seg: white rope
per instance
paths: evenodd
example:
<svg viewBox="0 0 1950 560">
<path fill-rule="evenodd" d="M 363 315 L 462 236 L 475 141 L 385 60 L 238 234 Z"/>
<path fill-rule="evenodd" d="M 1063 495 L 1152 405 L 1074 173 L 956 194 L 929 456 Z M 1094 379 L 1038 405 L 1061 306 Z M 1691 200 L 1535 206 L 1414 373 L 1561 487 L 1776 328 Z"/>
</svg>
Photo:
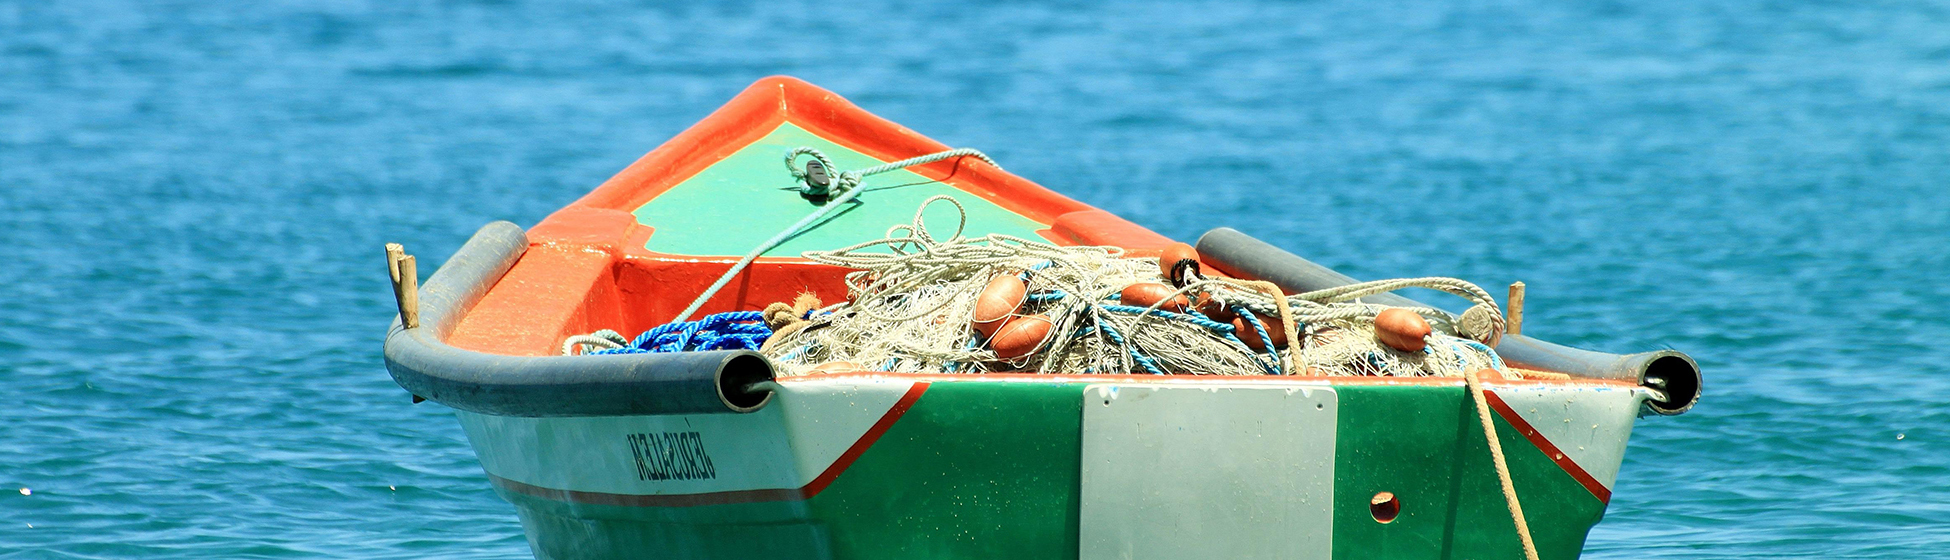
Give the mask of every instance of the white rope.
<svg viewBox="0 0 1950 560">
<path fill-rule="evenodd" d="M 737 275 L 760 256 L 816 223 L 828 214 L 850 202 L 867 189 L 857 188 L 861 180 L 868 176 L 913 166 L 931 163 L 955 157 L 973 156 L 999 168 L 991 158 L 976 150 L 964 148 L 946 151 L 888 163 L 860 170 L 843 172 L 832 180 L 832 190 L 839 193 L 837 197 L 829 199 L 826 204 L 756 247 L 736 263 L 670 322 L 684 322 Z M 831 169 L 830 161 L 818 150 L 806 146 L 787 152 L 786 165 L 794 177 L 804 181 L 808 175 L 793 165 L 799 155 L 811 155 L 827 169 Z"/>
<path fill-rule="evenodd" d="M 1538 556 L 1509 471 L 1499 437 L 1494 427 L 1489 406 L 1477 375 L 1475 371 L 1467 371 L 1464 376 L 1465 382 L 1474 402 L 1491 452 L 1495 470 L 1500 482 L 1507 508 L 1512 517 L 1527 560 L 1538 560 Z"/>
<path fill-rule="evenodd" d="M 1003 235 L 964 238 L 966 213 L 955 199 L 943 196 L 924 201 L 911 223 L 890 227 L 887 237 L 830 251 L 806 252 L 805 259 L 857 270 L 845 276 L 850 301 L 827 307 L 803 330 L 768 343 L 766 353 L 788 376 L 828 361 L 846 361 L 873 370 L 930 373 L 1005 371 L 1105 373 L 1392 375 L 1459 376 L 1479 368 L 1506 369 L 1487 345 L 1440 330 L 1430 335 L 1426 351 L 1402 352 L 1378 344 L 1373 325 L 1374 315 L 1386 307 L 1343 300 L 1406 286 L 1427 286 L 1466 296 L 1482 292 L 1470 283 L 1444 278 L 1394 280 L 1278 299 L 1278 292 L 1228 279 L 1201 279 L 1175 290 L 1173 296 L 1205 296 L 1281 318 L 1286 325 L 1266 325 L 1289 339 L 1285 352 L 1255 352 L 1232 334 L 1236 327 L 1188 313 L 1167 313 L 1161 309 L 1171 297 L 1142 309 L 1117 305 L 1118 293 L 1131 284 L 1164 281 L 1153 259 L 1126 259 L 1117 247 L 1062 246 Z M 1001 362 L 969 326 L 975 301 L 993 276 L 1004 273 L 1025 276 L 1030 299 L 1018 315 L 1039 314 L 1051 319 L 1051 335 L 1032 355 Z M 954 234 L 943 239 L 924 223 L 925 209 L 937 201 L 957 206 Z M 1424 309 L 1439 325 L 1454 323 L 1444 311 Z M 1279 299 L 1286 299 L 1289 309 L 1281 314 Z"/>
<path fill-rule="evenodd" d="M 614 330 L 602 329 L 590 334 L 582 335 L 574 335 L 566 338 L 562 346 L 562 355 L 586 354 L 593 351 L 620 348 L 628 345 L 631 341 Z"/>
</svg>

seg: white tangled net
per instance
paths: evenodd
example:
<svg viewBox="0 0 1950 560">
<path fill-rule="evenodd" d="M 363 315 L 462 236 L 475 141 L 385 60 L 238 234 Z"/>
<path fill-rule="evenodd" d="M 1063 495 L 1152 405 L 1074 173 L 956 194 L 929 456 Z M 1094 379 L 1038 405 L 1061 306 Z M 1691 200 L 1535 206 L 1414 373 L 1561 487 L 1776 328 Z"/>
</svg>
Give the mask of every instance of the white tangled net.
<svg viewBox="0 0 1950 560">
<path fill-rule="evenodd" d="M 846 276 L 849 300 L 815 311 L 805 326 L 781 330 L 762 350 L 788 376 L 820 371 L 859 370 L 922 373 L 1139 373 L 1217 375 L 1458 376 L 1491 367 L 1514 377 L 1486 343 L 1502 335 L 1502 313 L 1487 293 L 1473 284 L 1450 278 L 1422 278 L 1368 282 L 1285 297 L 1298 342 L 1275 352 L 1255 350 L 1241 340 L 1265 340 L 1265 334 L 1237 333 L 1232 323 L 1215 322 L 1194 310 L 1175 313 L 1161 309 L 1165 302 L 1144 309 L 1119 304 L 1118 294 L 1131 284 L 1166 282 L 1155 258 L 1124 258 L 1121 247 L 1066 247 L 999 234 L 964 239 L 965 212 L 947 240 L 931 235 L 919 210 L 911 224 L 892 227 L 885 238 L 832 251 L 806 252 L 809 260 L 855 269 Z M 998 273 L 1025 276 L 1028 294 L 1016 316 L 1043 315 L 1053 323 L 1048 335 L 1033 351 L 1014 359 L 1001 359 L 971 325 L 978 296 Z M 1422 351 L 1404 352 L 1377 342 L 1374 319 L 1386 307 L 1358 302 L 1359 298 L 1408 287 L 1433 288 L 1463 297 L 1476 304 L 1460 317 L 1435 308 L 1408 308 L 1428 321 L 1432 330 Z M 1281 308 L 1259 284 L 1221 278 L 1202 278 L 1187 282 L 1177 293 L 1194 299 L 1213 300 L 1243 317 L 1280 318 Z M 940 195 L 921 204 L 945 201 L 962 211 L 959 201 Z M 1263 328 L 1277 332 L 1280 323 L 1266 320 Z"/>
</svg>

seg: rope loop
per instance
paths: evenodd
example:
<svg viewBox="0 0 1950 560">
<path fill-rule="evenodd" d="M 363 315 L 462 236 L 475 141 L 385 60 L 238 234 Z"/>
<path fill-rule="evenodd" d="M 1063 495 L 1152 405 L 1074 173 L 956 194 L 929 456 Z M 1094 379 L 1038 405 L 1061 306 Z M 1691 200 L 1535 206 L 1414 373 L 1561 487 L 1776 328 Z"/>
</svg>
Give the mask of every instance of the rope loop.
<svg viewBox="0 0 1950 560">
<path fill-rule="evenodd" d="M 815 228 L 829 214 L 845 206 L 866 190 L 856 188 L 865 177 L 957 157 L 975 157 L 1000 169 L 992 159 L 978 150 L 964 148 L 945 151 L 887 163 L 864 169 L 840 172 L 832 181 L 825 194 L 832 196 L 821 207 L 754 248 L 723 274 L 676 317 L 675 321 L 685 321 L 737 275 L 757 258 L 805 230 Z M 829 172 L 833 168 L 829 159 L 821 151 L 811 147 L 798 147 L 787 152 L 784 162 L 790 174 L 808 189 L 813 187 L 805 181 L 810 175 L 796 164 L 801 155 L 810 155 Z M 811 190 L 805 190 L 805 194 L 812 195 Z"/>
<path fill-rule="evenodd" d="M 799 182 L 801 193 L 807 196 L 822 197 L 830 196 L 835 191 L 834 187 L 840 184 L 841 177 L 833 176 L 835 168 L 830 159 L 817 149 L 810 147 L 800 147 L 787 151 L 785 158 L 785 164 L 793 178 Z M 810 156 L 818 163 L 825 174 L 825 184 L 817 184 L 816 178 L 811 176 L 805 166 L 797 162 L 800 156 Z"/>
</svg>

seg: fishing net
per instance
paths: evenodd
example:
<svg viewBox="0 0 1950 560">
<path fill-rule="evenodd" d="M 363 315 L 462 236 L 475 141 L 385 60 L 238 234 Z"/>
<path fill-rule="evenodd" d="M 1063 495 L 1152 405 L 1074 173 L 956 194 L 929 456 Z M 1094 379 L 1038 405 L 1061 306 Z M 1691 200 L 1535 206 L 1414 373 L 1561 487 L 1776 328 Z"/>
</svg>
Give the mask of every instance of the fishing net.
<svg viewBox="0 0 1950 560">
<path fill-rule="evenodd" d="M 1503 331 L 1501 311 L 1487 293 L 1471 283 L 1449 278 L 1421 278 L 1367 282 L 1275 299 L 1264 283 L 1192 276 L 1169 288 L 1184 301 L 1165 297 L 1148 306 L 1127 305 L 1118 296 L 1132 284 L 1168 282 L 1155 258 L 1125 258 L 1121 247 L 1066 247 L 1001 234 L 964 238 L 965 212 L 953 197 L 937 196 L 921 204 L 921 211 L 937 201 L 953 205 L 959 214 L 952 234 L 943 239 L 931 234 L 919 209 L 912 223 L 892 227 L 884 238 L 832 251 L 806 252 L 807 260 L 854 269 L 845 278 L 849 299 L 790 320 L 761 349 L 785 375 L 858 370 L 922 373 L 1140 373 L 1205 375 L 1460 376 L 1465 372 L 1491 367 L 1512 375 L 1489 346 Z M 1378 342 L 1374 317 L 1388 307 L 1360 302 L 1359 298 L 1409 287 L 1437 289 L 1468 299 L 1475 305 L 1459 316 L 1431 307 L 1406 308 L 1425 320 L 1431 330 L 1419 351 L 1403 351 Z M 1023 280 L 1021 305 L 992 337 L 973 327 L 978 301 L 992 281 L 1008 274 Z M 1295 342 L 1276 348 L 1289 322 Z"/>
</svg>

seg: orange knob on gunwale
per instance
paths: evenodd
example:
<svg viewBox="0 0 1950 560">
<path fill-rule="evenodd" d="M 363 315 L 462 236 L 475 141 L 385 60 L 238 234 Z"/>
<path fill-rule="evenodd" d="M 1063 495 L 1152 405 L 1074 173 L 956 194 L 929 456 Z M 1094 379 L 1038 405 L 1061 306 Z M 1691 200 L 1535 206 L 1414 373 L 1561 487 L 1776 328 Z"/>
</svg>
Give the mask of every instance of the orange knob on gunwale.
<svg viewBox="0 0 1950 560">
<path fill-rule="evenodd" d="M 977 298 L 972 320 L 972 327 L 984 336 L 991 336 L 1011 318 L 1021 306 L 1026 297 L 1027 291 L 1026 283 L 1015 274 L 1007 272 L 995 275 Z"/>
<path fill-rule="evenodd" d="M 1120 293 L 1119 300 L 1121 305 L 1148 308 L 1171 296 L 1171 300 L 1159 307 L 1161 310 L 1182 313 L 1191 306 L 1189 299 L 1183 294 L 1174 295 L 1175 289 L 1160 283 L 1147 283 L 1136 283 L 1127 287 Z"/>
<path fill-rule="evenodd" d="M 1426 319 L 1410 310 L 1401 308 L 1389 308 L 1378 314 L 1375 319 L 1375 328 L 1377 339 L 1384 345 L 1403 352 L 1418 352 L 1423 350 L 1427 344 L 1425 338 L 1431 334 L 1432 330 Z"/>
<path fill-rule="evenodd" d="M 1053 328 L 1049 318 L 1042 315 L 1029 315 L 1010 320 L 1001 325 L 989 340 L 990 347 L 1000 359 L 1014 359 L 1031 354 L 1045 342 Z"/>
</svg>

